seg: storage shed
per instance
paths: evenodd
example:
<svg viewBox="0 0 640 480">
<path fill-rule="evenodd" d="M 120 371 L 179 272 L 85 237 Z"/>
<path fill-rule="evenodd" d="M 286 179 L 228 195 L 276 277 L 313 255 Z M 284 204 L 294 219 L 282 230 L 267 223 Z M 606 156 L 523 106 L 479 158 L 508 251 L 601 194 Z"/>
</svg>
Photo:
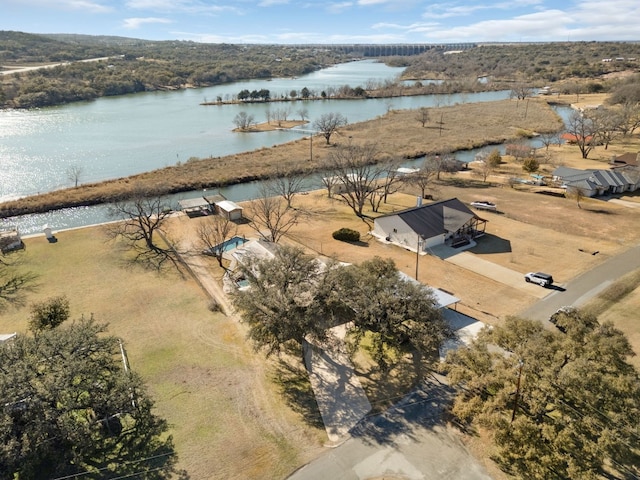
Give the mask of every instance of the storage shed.
<svg viewBox="0 0 640 480">
<path fill-rule="evenodd" d="M 239 220 L 243 219 L 243 208 L 232 201 L 226 200 L 215 203 L 216 209 L 218 214 L 232 221 Z"/>
</svg>

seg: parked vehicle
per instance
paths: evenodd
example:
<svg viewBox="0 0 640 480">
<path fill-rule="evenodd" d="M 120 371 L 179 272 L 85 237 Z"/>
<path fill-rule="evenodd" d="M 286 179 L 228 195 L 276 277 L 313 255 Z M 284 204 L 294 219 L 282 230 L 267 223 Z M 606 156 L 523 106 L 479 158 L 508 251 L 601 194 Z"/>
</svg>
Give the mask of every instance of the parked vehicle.
<svg viewBox="0 0 640 480">
<path fill-rule="evenodd" d="M 474 201 L 470 203 L 470 205 L 478 209 L 495 211 L 498 209 L 497 208 L 496 204 L 488 201 Z"/>
<path fill-rule="evenodd" d="M 553 284 L 553 278 L 551 275 L 541 272 L 530 272 L 525 275 L 525 281 L 528 283 L 535 283 L 544 287 L 547 287 Z"/>
</svg>

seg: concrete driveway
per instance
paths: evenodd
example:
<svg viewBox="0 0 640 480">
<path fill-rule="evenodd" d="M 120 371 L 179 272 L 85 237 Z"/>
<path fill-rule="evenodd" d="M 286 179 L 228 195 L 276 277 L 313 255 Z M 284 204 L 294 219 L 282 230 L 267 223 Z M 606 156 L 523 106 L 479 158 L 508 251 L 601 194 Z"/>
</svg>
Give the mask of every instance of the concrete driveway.
<svg viewBox="0 0 640 480">
<path fill-rule="evenodd" d="M 448 480 L 491 480 L 490 476 L 468 451 L 455 432 L 442 422 L 443 409 L 451 400 L 453 391 L 435 375 L 396 405 L 382 414 L 364 419 L 351 433 L 351 438 L 314 461 L 304 466 L 290 476 L 288 480 L 355 480 L 380 479 L 425 480 L 429 479 Z"/>
<path fill-rule="evenodd" d="M 445 245 L 440 245 L 429 249 L 429 253 L 460 267 L 486 277 L 503 284 L 517 289 L 532 296 L 539 298 L 543 298 L 553 291 L 537 285 L 525 282 L 523 273 L 516 271 L 483 259 L 472 253 L 459 249 L 455 249 Z M 470 244 L 468 248 L 472 246 L 476 244 Z"/>
</svg>

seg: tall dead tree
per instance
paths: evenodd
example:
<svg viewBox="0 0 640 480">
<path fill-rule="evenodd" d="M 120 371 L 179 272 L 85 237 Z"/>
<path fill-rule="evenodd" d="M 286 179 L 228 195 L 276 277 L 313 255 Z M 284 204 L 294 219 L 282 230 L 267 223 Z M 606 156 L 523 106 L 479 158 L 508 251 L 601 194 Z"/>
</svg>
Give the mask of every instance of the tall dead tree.
<svg viewBox="0 0 640 480">
<path fill-rule="evenodd" d="M 340 113 L 331 112 L 322 115 L 313 124 L 314 129 L 322 133 L 328 146 L 330 143 L 330 137 L 335 133 L 338 128 L 347 124 L 347 118 Z"/>
<path fill-rule="evenodd" d="M 276 243 L 292 228 L 299 223 L 302 212 L 287 206 L 287 202 L 279 196 L 272 196 L 272 192 L 264 185 L 260 190 L 260 196 L 252 201 L 249 208 L 250 226 L 264 240 Z"/>
<path fill-rule="evenodd" d="M 197 226 L 196 232 L 199 242 L 198 246 L 208 254 L 214 255 L 220 266 L 224 269 L 223 260 L 224 247 L 225 242 L 237 235 L 237 225 L 228 218 L 218 215 L 210 215 L 205 217 L 201 223 Z"/>
<path fill-rule="evenodd" d="M 167 261 L 171 262 L 174 266 L 178 265 L 174 249 L 163 241 L 162 236 L 166 221 L 172 212 L 171 205 L 166 197 L 148 192 L 136 192 L 129 200 L 113 203 L 109 209 L 110 216 L 118 221 L 108 224 L 106 228 L 108 236 L 115 239 L 120 238 L 136 253 L 135 260 L 153 267 L 159 268 Z"/>
<path fill-rule="evenodd" d="M 333 192 L 342 198 L 358 217 L 363 218 L 363 210 L 366 203 L 375 192 L 379 190 L 379 182 L 383 180 L 389 168 L 386 162 L 381 162 L 380 154 L 377 147 L 372 144 L 362 146 L 350 144 L 338 148 L 331 152 L 324 165 L 324 169 L 334 177 Z"/>
<path fill-rule="evenodd" d="M 293 199 L 295 196 L 304 190 L 306 180 L 306 176 L 302 174 L 294 172 L 289 169 L 277 168 L 272 177 L 267 180 L 266 185 L 267 190 L 274 195 L 281 196 L 286 202 L 287 208 L 291 208 Z"/>
</svg>

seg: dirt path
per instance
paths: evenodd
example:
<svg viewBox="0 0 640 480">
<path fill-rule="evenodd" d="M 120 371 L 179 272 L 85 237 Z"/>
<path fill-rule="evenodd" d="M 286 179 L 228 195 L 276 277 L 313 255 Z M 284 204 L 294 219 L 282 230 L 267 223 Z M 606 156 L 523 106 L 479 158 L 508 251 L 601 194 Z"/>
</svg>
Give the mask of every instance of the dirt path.
<svg viewBox="0 0 640 480">
<path fill-rule="evenodd" d="M 166 242 L 173 245 L 174 249 L 180 260 L 192 276 L 205 292 L 220 308 L 223 313 L 228 316 L 234 315 L 234 310 L 227 296 L 224 292 L 220 282 L 211 272 L 211 258 L 203 255 L 197 243 L 197 238 L 194 234 L 192 226 L 187 215 L 180 213 L 173 216 L 173 223 L 171 231 L 171 237 L 179 236 L 179 241 L 173 241 L 165 237 Z"/>
</svg>

